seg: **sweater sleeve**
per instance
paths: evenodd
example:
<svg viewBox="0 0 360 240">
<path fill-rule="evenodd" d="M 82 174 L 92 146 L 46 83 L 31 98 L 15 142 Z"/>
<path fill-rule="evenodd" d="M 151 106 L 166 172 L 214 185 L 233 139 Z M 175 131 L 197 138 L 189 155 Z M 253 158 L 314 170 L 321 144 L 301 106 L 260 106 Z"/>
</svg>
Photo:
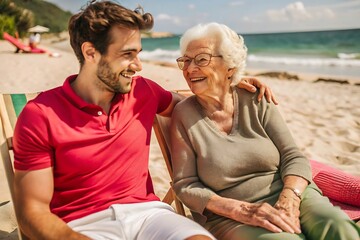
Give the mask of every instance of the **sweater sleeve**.
<svg viewBox="0 0 360 240">
<path fill-rule="evenodd" d="M 262 119 L 264 128 L 266 132 L 269 137 L 273 142 L 277 148 L 280 154 L 280 165 L 279 167 L 282 180 L 286 175 L 294 175 L 302 177 L 311 183 L 311 170 L 309 160 L 302 154 L 300 150 L 297 146 L 292 136 L 290 131 L 276 106 L 272 103 L 268 103 L 263 99 L 261 103 L 262 106 L 260 108 L 262 112 L 263 119 Z"/>
<path fill-rule="evenodd" d="M 179 198 L 190 210 L 199 214 L 203 213 L 208 202 L 211 196 L 215 194 L 213 191 L 202 183 L 197 173 L 197 164 L 196 153 L 189 139 L 188 129 L 184 125 L 184 118 L 191 118 L 194 114 L 188 112 L 188 109 L 180 108 L 183 102 L 175 107 L 172 117 L 171 126 L 171 151 L 174 175 L 173 184 L 174 190 Z M 182 114 L 185 110 L 188 114 Z"/>
</svg>

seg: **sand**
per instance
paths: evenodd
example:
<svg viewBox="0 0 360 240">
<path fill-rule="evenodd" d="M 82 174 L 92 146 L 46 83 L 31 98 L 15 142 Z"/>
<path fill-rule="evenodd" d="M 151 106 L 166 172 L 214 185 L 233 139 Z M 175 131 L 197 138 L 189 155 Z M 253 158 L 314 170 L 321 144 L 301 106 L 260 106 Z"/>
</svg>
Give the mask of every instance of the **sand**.
<svg viewBox="0 0 360 240">
<path fill-rule="evenodd" d="M 295 73 L 300 80 L 288 80 L 284 74 L 268 74 L 259 78 L 272 88 L 279 102 L 279 107 L 297 144 L 307 157 L 322 162 L 351 174 L 360 176 L 360 85 L 360 77 L 348 79 L 350 84 L 341 84 L 330 80 L 335 79 L 345 79 L 341 77 L 333 76 L 319 76 L 299 73 Z M 41 46 L 53 52 L 59 53 L 61 57 L 52 57 L 46 54 L 14 54 L 14 47 L 5 41 L 0 41 L 0 93 L 36 92 L 52 88 L 61 85 L 67 76 L 78 72 L 79 65 L 73 53 L 55 47 L 62 46 L 65 44 L 50 44 Z M 174 67 L 147 62 L 143 64 L 143 70 L 140 74 L 155 81 L 168 90 L 177 89 L 187 89 L 187 85 L 183 79 L 181 71 Z M 0 239 L 16 239 L 16 223 L 13 213 L 11 202 L 6 202 L 11 200 L 3 170 L 2 164 L 0 164 Z M 154 135 L 151 142 L 150 169 L 153 178 L 156 192 L 159 197 L 163 197 L 169 187 L 170 179 Z M 253 75 L 263 72 L 259 69 L 247 71 Z M 331 79 L 314 83 L 314 81 L 320 77 Z"/>
</svg>

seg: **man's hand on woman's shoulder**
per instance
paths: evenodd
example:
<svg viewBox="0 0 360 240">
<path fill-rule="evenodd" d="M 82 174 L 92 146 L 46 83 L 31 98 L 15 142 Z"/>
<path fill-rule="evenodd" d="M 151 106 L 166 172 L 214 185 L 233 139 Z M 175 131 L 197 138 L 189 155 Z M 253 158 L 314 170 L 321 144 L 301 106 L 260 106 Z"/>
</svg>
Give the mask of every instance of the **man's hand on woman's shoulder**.
<svg viewBox="0 0 360 240">
<path fill-rule="evenodd" d="M 276 106 L 278 103 L 271 89 L 266 84 L 262 82 L 258 79 L 254 77 L 248 76 L 250 77 L 243 77 L 239 83 L 236 85 L 240 88 L 243 88 L 251 92 L 256 92 L 256 88 L 260 88 L 259 89 L 258 101 L 261 101 L 262 97 L 265 95 L 267 102 L 271 103 L 270 102 L 272 101 Z"/>
</svg>

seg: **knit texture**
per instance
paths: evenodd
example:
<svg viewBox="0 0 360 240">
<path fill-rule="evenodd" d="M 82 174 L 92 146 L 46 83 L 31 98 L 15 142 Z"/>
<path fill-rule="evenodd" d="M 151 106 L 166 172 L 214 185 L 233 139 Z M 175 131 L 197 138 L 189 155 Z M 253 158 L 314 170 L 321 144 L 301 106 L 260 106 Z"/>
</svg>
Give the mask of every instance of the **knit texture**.
<svg viewBox="0 0 360 240">
<path fill-rule="evenodd" d="M 325 164 L 318 162 L 314 160 L 310 160 L 311 167 L 312 169 L 313 179 L 316 184 L 322 191 L 323 195 L 327 196 L 330 200 L 335 206 L 339 206 L 343 210 L 353 219 L 360 219 L 360 177 L 350 175 L 340 170 L 331 167 Z"/>
</svg>

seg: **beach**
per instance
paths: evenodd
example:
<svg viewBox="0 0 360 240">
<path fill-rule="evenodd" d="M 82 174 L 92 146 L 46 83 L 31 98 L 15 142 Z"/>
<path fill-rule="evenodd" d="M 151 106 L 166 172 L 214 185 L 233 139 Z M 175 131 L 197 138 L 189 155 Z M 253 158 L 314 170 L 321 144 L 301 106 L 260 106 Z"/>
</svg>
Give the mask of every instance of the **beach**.
<svg viewBox="0 0 360 240">
<path fill-rule="evenodd" d="M 353 76 L 323 75 L 297 72 L 274 72 L 270 69 L 247 69 L 248 75 L 259 75 L 258 78 L 271 87 L 279 103 L 278 107 L 287 123 L 290 130 L 301 151 L 309 158 L 324 163 L 353 175 L 360 176 L 360 76 Z M 47 54 L 14 54 L 14 47 L 5 41 L 0 41 L 0 93 L 17 93 L 38 92 L 62 85 L 67 76 L 78 72 L 79 64 L 74 54 L 70 51 L 67 42 L 56 43 L 49 41 L 45 42 L 40 46 L 60 55 L 59 57 L 52 57 Z M 181 71 L 172 64 L 162 64 L 147 59 L 143 64 L 143 69 L 139 74 L 153 80 L 166 89 L 171 90 L 188 88 Z M 16 223 L 12 209 L 11 204 L 6 202 L 11 200 L 2 164 L 0 164 L 0 239 L 16 239 Z M 160 149 L 154 134 L 151 139 L 150 162 L 150 170 L 157 195 L 162 198 L 169 188 L 170 179 L 165 166 Z"/>
</svg>

